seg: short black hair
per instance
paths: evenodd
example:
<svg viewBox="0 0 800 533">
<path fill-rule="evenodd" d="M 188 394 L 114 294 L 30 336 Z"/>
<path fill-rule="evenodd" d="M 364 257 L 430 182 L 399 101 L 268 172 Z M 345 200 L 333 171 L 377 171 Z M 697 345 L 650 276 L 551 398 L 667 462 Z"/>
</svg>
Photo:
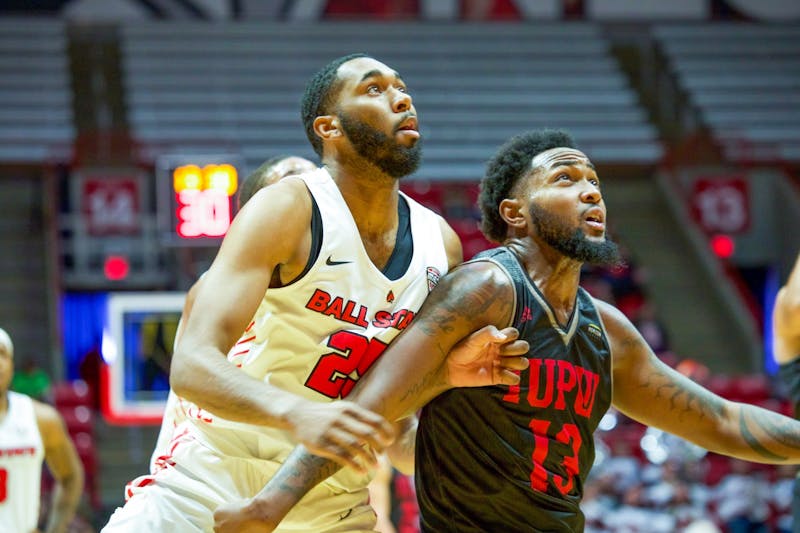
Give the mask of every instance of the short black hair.
<svg viewBox="0 0 800 533">
<path fill-rule="evenodd" d="M 338 91 L 337 70 L 343 64 L 353 59 L 370 56 L 363 53 L 353 53 L 333 60 L 313 75 L 306 85 L 301 104 L 301 116 L 307 137 L 317 155 L 321 157 L 323 153 L 322 141 L 314 131 L 313 123 L 317 117 L 328 113 Z"/>
<path fill-rule="evenodd" d="M 507 225 L 500 215 L 498 206 L 502 200 L 510 197 L 511 191 L 517 183 L 531 168 L 531 160 L 540 153 L 557 147 L 576 148 L 575 143 L 570 134 L 562 130 L 552 129 L 544 129 L 524 133 L 513 137 L 501 146 L 488 162 L 485 177 L 481 180 L 479 203 L 482 215 L 481 230 L 489 240 L 500 243 L 506 238 Z"/>
<path fill-rule="evenodd" d="M 286 159 L 295 156 L 284 154 L 269 158 L 246 177 L 239 188 L 238 203 L 238 209 L 241 209 L 253 196 L 257 192 L 264 187 L 264 182 L 271 172 L 274 166 Z"/>
</svg>

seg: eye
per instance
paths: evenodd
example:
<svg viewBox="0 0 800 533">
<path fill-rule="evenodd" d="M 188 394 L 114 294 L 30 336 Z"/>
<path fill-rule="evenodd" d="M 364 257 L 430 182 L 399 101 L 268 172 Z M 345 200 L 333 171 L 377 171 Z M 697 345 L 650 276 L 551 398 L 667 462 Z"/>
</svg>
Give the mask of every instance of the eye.
<svg viewBox="0 0 800 533">
<path fill-rule="evenodd" d="M 556 178 L 556 181 L 571 181 L 571 176 L 565 173 L 561 173 L 563 174 L 559 174 Z"/>
<path fill-rule="evenodd" d="M 369 85 L 367 88 L 367 93 L 373 95 L 377 95 L 381 93 L 380 87 L 378 85 L 372 84 L 374 85 Z"/>
<path fill-rule="evenodd" d="M 590 178 L 588 181 L 596 187 L 599 188 L 600 186 L 600 184 L 599 179 L 595 178 Z"/>
<path fill-rule="evenodd" d="M 407 88 L 404 86 L 397 86 L 397 89 L 399 92 L 406 93 L 408 92 Z"/>
</svg>

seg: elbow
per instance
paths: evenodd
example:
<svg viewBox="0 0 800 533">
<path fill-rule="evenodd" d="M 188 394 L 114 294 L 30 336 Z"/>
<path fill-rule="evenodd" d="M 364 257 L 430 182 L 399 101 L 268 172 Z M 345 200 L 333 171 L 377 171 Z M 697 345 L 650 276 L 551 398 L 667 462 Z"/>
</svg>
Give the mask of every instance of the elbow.
<svg viewBox="0 0 800 533">
<path fill-rule="evenodd" d="M 191 387 L 192 380 L 190 378 L 191 372 L 183 362 L 178 351 L 176 351 L 173 357 L 170 367 L 169 383 L 171 388 L 176 395 L 189 399 L 192 395 L 193 391 Z"/>
</svg>

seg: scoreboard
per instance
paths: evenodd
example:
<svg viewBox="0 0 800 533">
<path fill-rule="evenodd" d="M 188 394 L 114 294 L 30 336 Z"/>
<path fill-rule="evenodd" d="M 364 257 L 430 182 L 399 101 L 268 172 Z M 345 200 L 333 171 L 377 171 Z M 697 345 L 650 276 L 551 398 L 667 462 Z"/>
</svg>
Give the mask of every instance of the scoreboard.
<svg viewBox="0 0 800 533">
<path fill-rule="evenodd" d="M 156 165 L 158 219 L 162 241 L 175 246 L 214 245 L 225 235 L 235 214 L 236 198 L 243 163 L 239 157 L 231 154 L 205 155 L 180 154 L 160 156 Z"/>
</svg>

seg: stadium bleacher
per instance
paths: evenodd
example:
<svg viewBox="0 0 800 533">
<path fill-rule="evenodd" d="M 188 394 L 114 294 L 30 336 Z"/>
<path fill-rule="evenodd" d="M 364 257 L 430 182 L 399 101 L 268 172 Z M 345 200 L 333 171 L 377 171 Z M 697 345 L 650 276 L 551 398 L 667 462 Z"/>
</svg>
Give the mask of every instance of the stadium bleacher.
<svg viewBox="0 0 800 533">
<path fill-rule="evenodd" d="M 738 23 L 659 25 L 652 32 L 669 62 L 673 73 L 715 138 L 723 148 L 727 159 L 734 161 L 781 159 L 800 162 L 800 69 L 800 27 L 793 25 L 770 25 Z"/>
<path fill-rule="evenodd" d="M 202 150 L 217 143 L 240 150 L 252 168 L 270 153 L 311 154 L 299 122 L 299 101 L 306 78 L 333 57 L 357 51 L 368 52 L 400 70 L 415 99 L 426 144 L 424 164 L 418 175 L 437 180 L 477 179 L 494 148 L 510 136 L 534 127 L 553 126 L 567 127 L 597 162 L 656 164 L 663 152 L 657 134 L 610 53 L 610 45 L 598 25 L 574 24 L 524 26 L 407 24 L 369 25 L 338 23 L 324 25 L 226 24 L 207 26 L 192 24 L 126 24 L 121 32 L 128 116 L 135 136 L 148 144 Z"/>
</svg>

